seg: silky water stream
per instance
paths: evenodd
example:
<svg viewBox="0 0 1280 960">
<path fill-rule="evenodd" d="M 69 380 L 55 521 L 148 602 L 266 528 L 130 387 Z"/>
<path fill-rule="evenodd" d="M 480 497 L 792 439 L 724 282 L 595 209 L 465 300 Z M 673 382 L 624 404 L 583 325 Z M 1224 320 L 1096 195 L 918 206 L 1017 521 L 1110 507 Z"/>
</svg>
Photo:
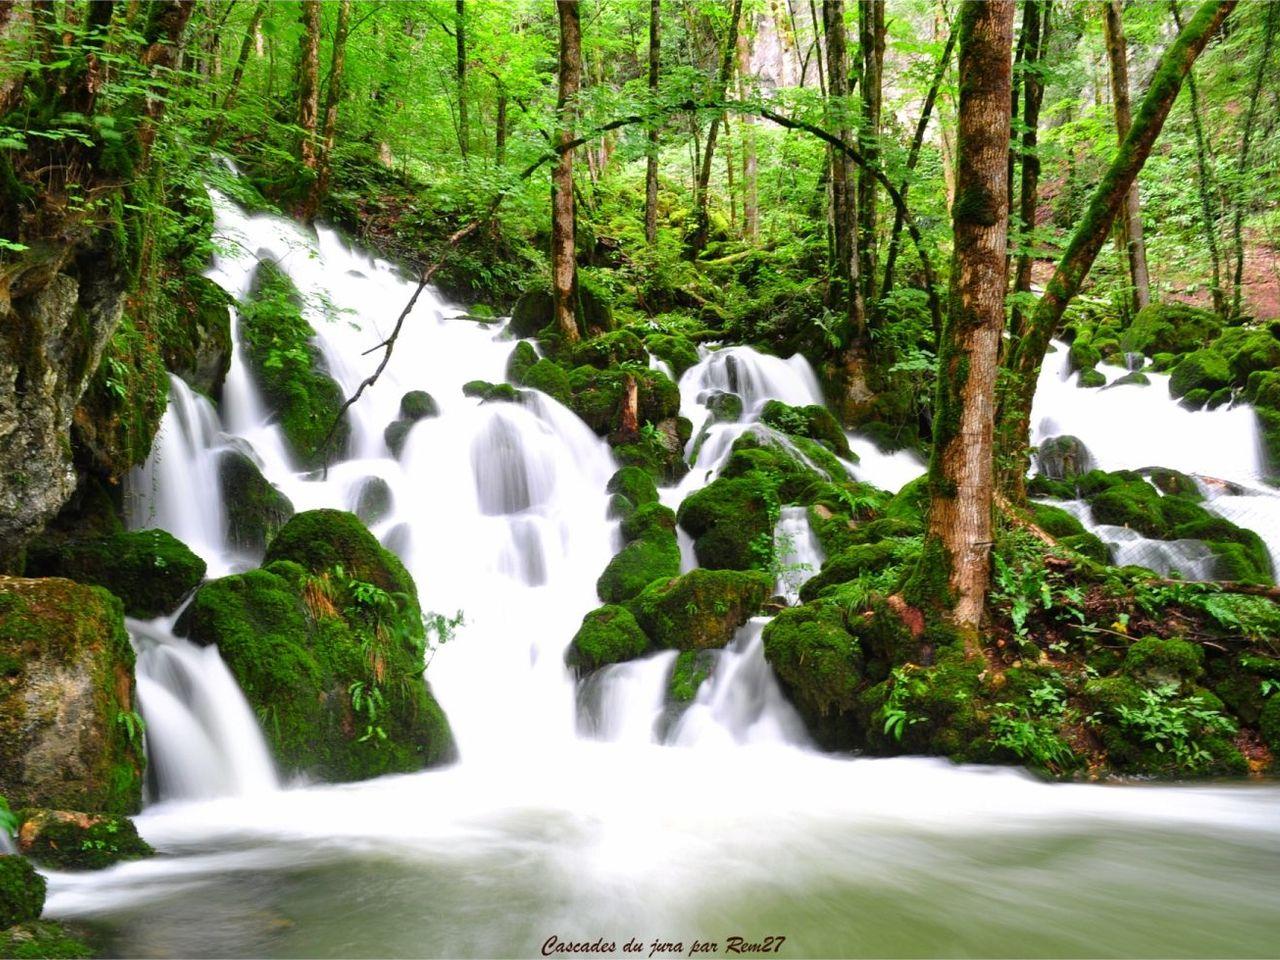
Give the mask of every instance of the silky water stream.
<svg viewBox="0 0 1280 960">
<path fill-rule="evenodd" d="M 320 477 L 298 472 L 237 356 L 218 411 L 176 381 L 154 457 L 132 480 L 131 522 L 168 528 L 208 559 L 211 577 L 255 564 L 226 544 L 215 459 L 228 445 L 250 452 L 299 509 L 352 506 L 370 476 L 387 481 L 393 508 L 373 529 L 410 566 L 427 609 L 465 612 L 467 625 L 435 656 L 428 675 L 458 738 L 460 761 L 449 768 L 346 785 L 280 784 L 247 705 L 217 654 L 173 637 L 169 619 L 132 624 L 152 770 L 149 802 L 137 825 L 162 855 L 92 874 L 50 874 L 49 914 L 90 924 L 114 953 L 127 956 L 520 956 L 544 954 L 549 940 L 597 942 L 606 955 L 622 956 L 627 941 L 679 943 L 686 957 L 697 940 L 728 952 L 732 937 L 771 942 L 782 956 L 1140 956 L 1273 955 L 1280 951 L 1280 787 L 1241 783 L 1182 786 L 1049 785 L 1015 769 L 961 767 L 930 759 L 856 760 L 817 753 L 762 658 L 760 617 L 743 626 L 686 712 L 673 716 L 662 697 L 673 654 L 616 666 L 576 686 L 561 657 L 583 614 L 595 605 L 594 581 L 618 544 L 617 523 L 607 519 L 606 481 L 615 468 L 607 445 L 557 402 L 536 394 L 519 404 L 481 404 L 460 394 L 467 379 L 500 381 L 513 344 L 501 326 L 468 320 L 427 291 L 417 303 L 383 378 L 354 408 L 351 456 Z M 305 295 L 329 368 L 348 394 L 379 358 L 362 354 L 383 338 L 413 289 L 390 265 L 277 217 L 246 214 L 214 193 L 223 250 L 210 275 L 237 297 L 246 291 L 258 258 L 277 259 Z M 1202 448 L 1182 434 L 1174 457 L 1167 440 L 1119 422 L 1105 392 L 1075 391 L 1051 362 L 1036 410 L 1038 432 L 1082 435 L 1101 463 L 1229 470 L 1271 509 L 1257 466 L 1219 426 L 1249 415 L 1231 410 L 1204 427 Z M 816 378 L 802 359 L 779 360 L 739 347 L 709 352 L 681 378 L 682 411 L 699 429 L 712 391 L 733 388 L 745 401 L 742 423 L 712 425 L 684 482 L 662 494 L 671 506 L 709 479 L 740 432 L 769 429 L 754 421 L 765 401 L 822 402 Z M 390 457 L 381 434 L 406 389 L 430 390 L 442 415 L 415 425 L 400 458 Z M 858 477 L 894 490 L 924 469 L 911 455 L 886 456 L 854 437 Z M 823 559 L 800 511 L 780 518 L 794 563 L 816 569 Z M 1152 415 L 1192 418 L 1153 388 Z"/>
</svg>

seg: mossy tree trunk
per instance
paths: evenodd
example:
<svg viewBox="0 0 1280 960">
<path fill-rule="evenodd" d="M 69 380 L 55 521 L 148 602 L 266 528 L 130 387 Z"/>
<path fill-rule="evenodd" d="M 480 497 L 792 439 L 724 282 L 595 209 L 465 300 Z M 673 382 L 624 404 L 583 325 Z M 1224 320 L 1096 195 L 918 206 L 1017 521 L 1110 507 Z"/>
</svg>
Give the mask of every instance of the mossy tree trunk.
<svg viewBox="0 0 1280 960">
<path fill-rule="evenodd" d="M 885 0 L 858 0 L 860 51 L 862 59 L 861 83 L 862 119 L 858 134 L 859 149 L 870 165 L 879 165 L 879 142 L 883 96 L 882 87 L 886 29 L 885 18 Z M 859 280 L 863 300 L 873 312 L 878 299 L 877 280 L 877 181 L 865 167 L 858 170 L 857 189 L 858 253 L 860 260 Z"/>
<path fill-rule="evenodd" d="M 297 123 L 300 129 L 299 158 L 304 168 L 316 171 L 318 161 L 316 138 L 319 104 L 318 60 L 319 56 L 321 13 L 321 0 L 302 0 L 300 13 L 303 32 L 299 41 L 298 91 Z"/>
<path fill-rule="evenodd" d="M 458 140 L 460 153 L 465 166 L 469 152 L 469 136 L 468 99 L 466 86 L 467 76 L 466 34 L 465 23 L 465 0 L 455 0 L 455 73 L 458 102 Z"/>
<path fill-rule="evenodd" d="M 1026 328 L 1008 353 L 1007 376 L 1002 379 L 999 413 L 1000 486 L 1017 501 L 1025 500 L 1025 476 L 1029 461 L 1028 440 L 1031 403 L 1043 357 L 1067 307 L 1080 288 L 1104 243 L 1137 175 L 1149 155 L 1192 64 L 1232 10 L 1238 0 L 1206 0 L 1162 56 L 1126 139 L 1097 187 Z"/>
<path fill-rule="evenodd" d="M 753 242 L 759 240 L 758 167 L 756 131 L 756 118 L 748 113 L 740 116 L 739 129 L 742 141 L 743 238 Z M 738 39 L 738 51 L 739 99 L 744 101 L 751 92 L 748 87 L 748 79 L 750 75 L 750 53 L 751 43 L 746 30 L 741 30 Z"/>
<path fill-rule="evenodd" d="M 1020 154 L 1019 243 L 1020 248 L 1016 262 L 1014 289 L 1015 294 L 1029 294 L 1031 290 L 1033 240 L 1038 208 L 1038 182 L 1041 165 L 1037 149 L 1039 116 L 1044 92 L 1043 66 L 1047 51 L 1051 26 L 1052 0 L 1025 0 L 1023 29 L 1028 35 L 1027 61 L 1030 65 L 1023 83 L 1023 129 Z M 1016 301 L 1011 312 L 1011 332 L 1016 339 L 1021 333 L 1024 312 Z"/>
<path fill-rule="evenodd" d="M 338 0 L 338 16 L 333 42 L 319 154 L 317 160 L 317 174 L 303 211 L 303 218 L 308 221 L 314 218 L 328 191 L 331 173 L 332 155 L 335 146 L 338 108 L 343 95 L 343 87 L 346 47 L 352 0 Z"/>
<path fill-rule="evenodd" d="M 656 242 L 657 218 L 659 131 L 657 124 L 652 123 L 647 132 L 645 231 L 646 243 L 652 246 Z M 651 0 L 649 22 L 648 63 L 648 93 L 655 103 L 658 95 L 660 57 L 660 10 L 661 0 Z"/>
<path fill-rule="evenodd" d="M 566 148 L 559 151 L 552 177 L 552 248 L 551 255 L 552 285 L 555 322 L 562 337 L 570 343 L 579 340 L 576 312 L 578 297 L 575 248 L 575 219 L 573 167 L 574 149 Z M 579 6 L 577 0 L 557 0 L 559 26 L 559 83 L 557 109 L 559 120 L 556 140 L 560 149 L 573 141 L 575 103 L 581 83 L 581 34 Z"/>
<path fill-rule="evenodd" d="M 226 118 L 235 103 L 258 29 L 266 10 L 266 0 L 259 0 L 255 8 L 245 32 L 235 66 L 220 110 L 208 142 L 211 147 L 217 143 L 225 126 Z"/>
<path fill-rule="evenodd" d="M 831 170 L 831 204 L 833 235 L 831 275 L 829 298 L 831 306 L 843 308 L 846 315 L 845 346 L 852 348 L 862 345 L 866 335 L 865 302 L 862 297 L 859 279 L 858 224 L 858 206 L 855 165 L 848 155 L 838 150 L 829 150 Z M 851 142 L 848 99 L 850 94 L 846 40 L 845 10 L 843 0 L 823 0 L 822 9 L 823 25 L 826 36 L 827 86 L 834 113 L 827 119 L 842 144 Z"/>
<path fill-rule="evenodd" d="M 1123 27 L 1120 0 L 1107 0 L 1104 4 L 1104 25 L 1117 135 L 1122 146 L 1132 124 L 1127 59 L 1127 44 Z M 1138 181 L 1136 175 L 1127 192 L 1119 214 L 1119 236 L 1128 264 L 1132 290 L 1132 303 L 1135 313 L 1150 303 L 1150 288 L 1145 246 L 1143 235 Z"/>
<path fill-rule="evenodd" d="M 721 120 L 720 113 L 712 115 L 695 187 L 695 227 L 690 245 L 692 254 L 696 257 L 705 247 L 709 235 L 708 196 L 713 161 Z M 721 51 L 721 60 L 715 88 L 715 101 L 719 103 L 725 100 L 737 50 L 737 39 L 742 10 L 743 0 L 732 0 L 728 32 Z"/>
<path fill-rule="evenodd" d="M 998 349 L 1004 325 L 1004 301 L 1008 270 L 1008 148 L 1011 117 L 1011 57 L 1015 0 L 974 0 L 962 6 L 959 16 L 959 80 L 957 196 L 953 209 L 953 256 L 948 310 L 939 347 L 934 443 L 929 468 L 930 504 L 925 543 L 920 563 L 907 592 L 910 600 L 933 615 L 948 619 L 974 648 L 989 581 L 993 496 L 993 421 Z"/>
</svg>

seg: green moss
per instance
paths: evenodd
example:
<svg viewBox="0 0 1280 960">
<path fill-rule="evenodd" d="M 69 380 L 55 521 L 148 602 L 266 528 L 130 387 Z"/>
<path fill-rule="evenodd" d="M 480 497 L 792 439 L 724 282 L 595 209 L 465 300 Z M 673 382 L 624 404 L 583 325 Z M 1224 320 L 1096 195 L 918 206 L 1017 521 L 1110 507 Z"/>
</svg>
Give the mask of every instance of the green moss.
<svg viewBox="0 0 1280 960">
<path fill-rule="evenodd" d="M 680 652 L 675 661 L 667 686 L 667 696 L 670 701 L 679 704 L 688 704 L 694 700 L 702 683 L 709 677 L 714 661 L 715 654 L 709 651 L 690 651 Z"/>
<path fill-rule="evenodd" d="M 1061 435 L 1045 439 L 1036 450 L 1036 461 L 1041 474 L 1050 479 L 1058 481 L 1071 480 L 1091 469 L 1092 457 L 1082 441 L 1072 435 Z"/>
<path fill-rule="evenodd" d="M 545 289 L 532 289 L 522 294 L 515 304 L 509 324 L 510 331 L 516 336 L 521 338 L 532 337 L 554 320 L 554 305 L 549 291 Z"/>
<path fill-rule="evenodd" d="M 1081 371 L 1076 385 L 1080 388 L 1090 389 L 1102 387 L 1106 385 L 1106 376 L 1099 371 L 1093 368 L 1088 368 Z"/>
<path fill-rule="evenodd" d="M 731 640 L 735 631 L 760 609 L 772 589 L 772 579 L 763 573 L 726 570 L 696 569 L 680 577 L 652 583 L 626 605 L 654 646 L 684 650 L 722 647 Z"/>
<path fill-rule="evenodd" d="M 676 417 L 679 412 L 679 392 L 675 383 L 662 372 L 645 369 L 600 369 L 582 364 L 568 373 L 572 395 L 569 406 L 596 432 L 602 435 L 618 430 L 620 426 L 628 379 L 634 379 L 637 390 L 638 415 L 640 422 L 656 423 Z"/>
<path fill-rule="evenodd" d="M 259 265 L 247 303 L 241 306 L 240 319 L 245 357 L 266 402 L 277 415 L 292 454 L 305 466 L 314 468 L 345 449 L 351 428 L 345 414 L 338 420 L 344 399 L 341 388 L 324 369 L 322 356 L 313 342 L 316 333 L 302 315 L 300 295 L 287 276 L 268 260 Z M 325 450 L 319 448 L 336 420 L 332 438 Z"/>
<path fill-rule="evenodd" d="M 255 554 L 261 554 L 268 542 L 295 512 L 290 500 L 263 476 L 256 463 L 241 450 L 232 449 L 223 453 L 219 461 L 219 477 L 228 524 L 228 540 L 232 545 Z"/>
<path fill-rule="evenodd" d="M 649 358 L 644 346 L 636 335 L 628 330 L 613 331 L 579 342 L 571 352 L 574 365 L 588 365 L 602 369 L 628 363 L 644 366 Z"/>
<path fill-rule="evenodd" d="M 51 921 L 31 921 L 0 931 L 0 955 L 15 960 L 86 960 L 98 955 L 97 951 L 68 931 L 65 925 Z"/>
<path fill-rule="evenodd" d="M 1280 696 L 1272 695 L 1265 703 L 1261 710 L 1258 723 L 1259 732 L 1274 756 L 1280 756 Z"/>
<path fill-rule="evenodd" d="M 1059 539 L 1072 536 L 1077 536 L 1086 532 L 1084 527 L 1075 516 L 1060 508 L 1041 503 L 1031 503 L 1032 518 L 1037 526 L 1052 536 Z"/>
<path fill-rule="evenodd" d="M 569 376 L 561 366 L 548 359 L 540 359 L 525 372 L 522 385 L 541 392 L 566 405 L 570 405 L 572 394 Z"/>
<path fill-rule="evenodd" d="M 399 417 L 405 421 L 413 422 L 438 416 L 439 412 L 438 404 L 430 394 L 421 390 L 407 391 L 402 397 L 399 408 Z M 523 343 L 519 346 L 529 346 Z"/>
<path fill-rule="evenodd" d="M 842 552 L 828 558 L 819 573 L 812 577 L 801 587 L 800 595 L 803 600 L 811 600 L 822 596 L 834 586 L 854 580 L 863 575 L 878 573 L 890 568 L 899 567 L 914 562 L 919 555 L 920 545 L 918 540 L 913 538 L 906 540 L 884 539 L 874 543 L 852 545 Z"/>
<path fill-rule="evenodd" d="M 626 466 L 618 470 L 609 480 L 606 489 L 608 493 L 624 495 L 635 507 L 658 502 L 658 492 L 652 477 L 648 472 L 636 467 Z"/>
<path fill-rule="evenodd" d="M 689 495 L 680 506 L 677 516 L 680 525 L 694 540 L 694 548 L 700 566 L 713 570 L 728 569 L 736 570 L 764 569 L 771 558 L 771 541 L 778 508 L 771 484 L 757 472 L 738 477 L 721 477 L 702 489 Z M 768 540 L 763 551 L 759 544 Z"/>
<path fill-rule="evenodd" d="M 846 459 L 853 459 L 846 436 L 833 415 L 824 407 L 817 405 L 793 407 L 776 400 L 769 400 L 759 416 L 761 421 L 785 433 L 819 442 L 832 452 Z"/>
<path fill-rule="evenodd" d="M 1213 340 L 1221 330 L 1221 323 L 1213 313 L 1178 303 L 1153 303 L 1139 311 L 1121 339 L 1122 351 L 1142 353 L 1151 356 L 1161 353 L 1180 354 L 1194 350 Z"/>
<path fill-rule="evenodd" d="M 1134 642 L 1127 651 L 1123 669 L 1128 675 L 1148 683 L 1194 681 L 1203 674 L 1204 652 L 1202 648 L 1180 639 L 1149 636 Z"/>
<path fill-rule="evenodd" d="M 524 379 L 528 372 L 540 359 L 531 343 L 524 340 L 518 342 L 507 362 L 505 370 L 506 380 L 516 384 L 524 385 Z"/>
<path fill-rule="evenodd" d="M 148 857 L 155 853 L 150 845 L 141 839 L 132 820 L 123 816 L 37 809 L 20 811 L 19 845 L 22 853 L 41 865 L 61 870 L 85 870 L 102 869 L 118 862 Z"/>
<path fill-rule="evenodd" d="M 592 611 L 585 616 L 565 655 L 566 665 L 580 673 L 590 672 L 606 665 L 637 658 L 645 654 L 649 646 L 648 639 L 629 610 L 621 606 L 607 605 Z"/>
<path fill-rule="evenodd" d="M 519 402 L 519 391 L 509 384 L 495 384 L 480 380 L 472 380 L 463 385 L 462 392 L 464 396 L 479 399 L 484 402 Z"/>
<path fill-rule="evenodd" d="M 371 476 L 365 478 L 356 489 L 353 511 L 364 525 L 371 526 L 381 521 L 390 515 L 393 503 L 393 497 L 390 485 L 380 476 Z"/>
<path fill-rule="evenodd" d="M 788 695 L 806 720 L 811 730 L 827 732 L 822 739 L 828 743 L 840 743 L 828 719 L 848 714 L 853 710 L 864 675 L 864 653 L 858 639 L 847 630 L 844 615 L 837 605 L 819 602 L 782 610 L 764 629 L 763 638 L 765 657 L 774 670 Z M 852 735 L 853 721 L 845 716 L 844 721 Z"/>
<path fill-rule="evenodd" d="M 46 881 L 28 861 L 21 857 L 12 855 L 0 855 L 0 929 L 38 919 L 43 909 L 46 891 Z"/>
<path fill-rule="evenodd" d="M 667 363 L 678 379 L 688 369 L 696 365 L 699 360 L 696 347 L 687 339 L 678 335 L 650 334 L 645 339 L 645 345 L 651 353 Z"/>
<path fill-rule="evenodd" d="M 642 539 L 669 536 L 673 537 L 676 524 L 676 516 L 668 507 L 656 502 L 649 502 L 639 507 L 621 523 L 620 528 L 625 541 L 630 542 Z"/>
<path fill-rule="evenodd" d="M 677 576 L 680 571 L 680 551 L 673 531 L 653 528 L 646 537 L 629 542 L 613 557 L 597 581 L 596 587 L 598 596 L 607 603 L 618 603 L 633 598 L 653 581 Z"/>
<path fill-rule="evenodd" d="M 1066 536 L 1059 540 L 1060 544 L 1072 550 L 1097 563 L 1108 564 L 1112 561 L 1110 551 L 1105 542 L 1092 533 L 1086 532 L 1085 533 Z"/>
<path fill-rule="evenodd" d="M 1280 370 L 1280 342 L 1270 330 L 1238 327 L 1226 330 L 1212 345 L 1213 349 L 1226 359 L 1235 385 L 1244 386 L 1252 373 Z"/>
<path fill-rule="evenodd" d="M 1226 359 L 1213 349 L 1204 348 L 1186 355 L 1171 372 L 1170 389 L 1173 396 L 1181 398 L 1185 397 L 1189 399 L 1192 391 L 1203 390 L 1211 393 L 1219 388 L 1229 386 L 1232 378 L 1231 371 Z"/>
<path fill-rule="evenodd" d="M 884 517 L 908 521 L 922 527 L 927 514 L 930 495 L 927 474 L 906 483 L 884 508 Z"/>
<path fill-rule="evenodd" d="M 1090 371 L 1102 360 L 1102 356 L 1098 349 L 1089 341 L 1079 338 L 1071 344 L 1068 355 L 1069 361 L 1069 368 L 1072 372 L 1077 371 Z"/>
<path fill-rule="evenodd" d="M 33 576 L 62 577 L 107 588 L 124 602 L 126 613 L 139 618 L 152 618 L 172 611 L 203 578 L 207 564 L 173 536 L 162 530 L 119 532 L 106 537 L 67 542 L 53 546 L 34 545 L 27 555 L 27 572 Z"/>
</svg>

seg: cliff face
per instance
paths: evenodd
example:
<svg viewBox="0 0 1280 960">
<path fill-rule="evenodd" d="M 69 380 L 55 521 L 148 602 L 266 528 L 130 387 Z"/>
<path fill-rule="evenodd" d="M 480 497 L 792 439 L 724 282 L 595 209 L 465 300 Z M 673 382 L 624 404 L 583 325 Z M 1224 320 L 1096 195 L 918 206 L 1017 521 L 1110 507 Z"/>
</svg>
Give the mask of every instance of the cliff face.
<svg viewBox="0 0 1280 960">
<path fill-rule="evenodd" d="M 73 492 L 76 481 L 70 437 L 73 414 L 122 316 L 128 280 L 116 247 L 105 230 L 83 245 L 34 246 L 15 262 L 0 266 L 0 570 L 16 567 L 24 544 L 44 527 Z"/>
</svg>

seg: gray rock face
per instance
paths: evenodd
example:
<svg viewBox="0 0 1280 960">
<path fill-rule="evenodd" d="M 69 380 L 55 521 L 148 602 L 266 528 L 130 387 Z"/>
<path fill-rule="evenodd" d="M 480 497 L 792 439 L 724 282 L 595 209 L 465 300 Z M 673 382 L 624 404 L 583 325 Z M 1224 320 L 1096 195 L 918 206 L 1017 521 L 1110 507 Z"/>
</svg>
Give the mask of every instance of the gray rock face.
<svg viewBox="0 0 1280 960">
<path fill-rule="evenodd" d="M 1037 465 L 1042 473 L 1054 480 L 1071 480 L 1088 472 L 1093 466 L 1093 459 L 1084 443 L 1072 435 L 1061 435 L 1043 440 L 1036 452 Z"/>
<path fill-rule="evenodd" d="M 68 262 L 68 247 L 59 252 L 33 250 L 18 264 L 0 270 L 0 559 L 0 570 L 50 520 L 75 489 L 70 433 L 73 413 L 122 314 L 124 277 L 108 250 L 87 250 L 77 261 Z"/>
</svg>

